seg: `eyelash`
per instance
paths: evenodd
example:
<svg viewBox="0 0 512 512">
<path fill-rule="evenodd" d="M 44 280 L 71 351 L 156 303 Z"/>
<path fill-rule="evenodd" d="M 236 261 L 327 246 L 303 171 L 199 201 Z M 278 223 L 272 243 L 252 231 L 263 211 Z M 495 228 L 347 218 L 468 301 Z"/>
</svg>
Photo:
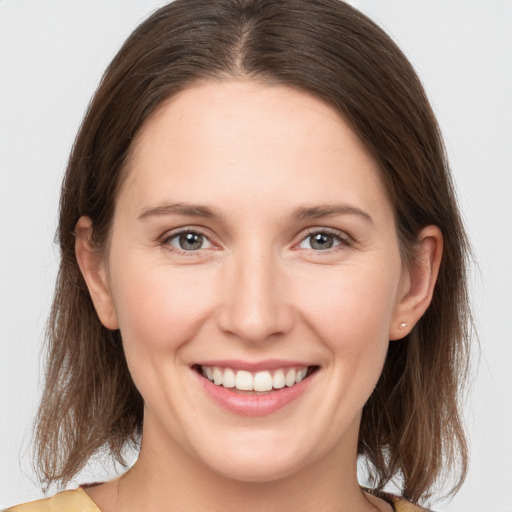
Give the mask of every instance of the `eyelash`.
<svg viewBox="0 0 512 512">
<path fill-rule="evenodd" d="M 166 234 L 162 240 L 161 245 L 166 247 L 167 250 L 178 255 L 188 257 L 197 255 L 195 254 L 201 250 L 186 250 L 180 249 L 171 245 L 170 241 L 178 237 L 183 234 L 193 234 L 200 235 L 206 239 L 211 244 L 215 246 L 208 236 L 199 229 L 185 227 L 178 230 L 168 234 Z"/>
<path fill-rule="evenodd" d="M 342 250 L 347 247 L 351 247 L 353 244 L 353 239 L 346 234 L 337 230 L 326 228 L 311 228 L 305 232 L 307 233 L 300 240 L 296 245 L 300 244 L 306 240 L 314 235 L 318 235 L 319 234 L 331 236 L 340 244 L 332 248 L 321 250 L 309 249 L 305 249 L 312 253 L 320 255 L 323 254 L 330 254 L 337 251 Z"/>
<path fill-rule="evenodd" d="M 306 249 L 308 252 L 319 255 L 324 254 L 329 254 L 352 246 L 354 242 L 352 238 L 345 234 L 339 231 L 327 228 L 310 228 L 294 246 L 299 245 L 312 236 L 321 234 L 331 236 L 339 244 L 331 248 L 322 250 Z M 215 245 L 205 233 L 200 229 L 185 227 L 171 233 L 165 235 L 160 244 L 165 247 L 170 251 L 178 255 L 188 257 L 193 256 L 202 249 L 192 250 L 183 250 L 171 245 L 170 241 L 185 233 L 199 235 L 205 238 L 211 245 L 215 247 Z"/>
</svg>

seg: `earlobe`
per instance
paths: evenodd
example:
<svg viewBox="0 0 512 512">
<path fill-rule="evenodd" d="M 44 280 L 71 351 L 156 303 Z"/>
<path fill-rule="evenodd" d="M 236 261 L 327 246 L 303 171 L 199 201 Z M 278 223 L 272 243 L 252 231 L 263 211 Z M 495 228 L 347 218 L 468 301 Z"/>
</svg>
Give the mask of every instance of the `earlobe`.
<svg viewBox="0 0 512 512">
<path fill-rule="evenodd" d="M 419 234 L 417 251 L 407 270 L 407 277 L 404 281 L 404 285 L 400 295 L 400 299 L 395 308 L 389 334 L 390 340 L 396 340 L 405 337 L 411 330 L 427 309 L 431 302 L 442 258 L 443 244 L 443 237 L 441 231 L 437 226 L 432 225 L 424 228 Z"/>
<path fill-rule="evenodd" d="M 86 283 L 98 316 L 102 324 L 110 330 L 114 330 L 119 328 L 118 322 L 113 299 L 107 282 L 105 265 L 102 257 L 95 248 L 91 238 L 92 234 L 92 222 L 89 217 L 81 216 L 75 227 L 75 233 L 76 237 L 75 246 L 75 253 L 79 267 Z"/>
</svg>

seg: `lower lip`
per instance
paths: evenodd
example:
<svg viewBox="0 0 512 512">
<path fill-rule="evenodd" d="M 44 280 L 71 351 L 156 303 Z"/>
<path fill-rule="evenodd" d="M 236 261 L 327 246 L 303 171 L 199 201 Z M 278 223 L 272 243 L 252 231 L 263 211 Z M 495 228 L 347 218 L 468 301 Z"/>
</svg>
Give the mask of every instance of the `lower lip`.
<svg viewBox="0 0 512 512">
<path fill-rule="evenodd" d="M 297 384 L 267 393 L 259 395 L 255 395 L 239 393 L 231 389 L 216 385 L 196 372 L 197 377 L 199 378 L 207 394 L 216 402 L 226 409 L 237 414 L 245 416 L 263 416 L 271 414 L 281 409 L 305 393 L 316 373 L 309 376 Z"/>
</svg>

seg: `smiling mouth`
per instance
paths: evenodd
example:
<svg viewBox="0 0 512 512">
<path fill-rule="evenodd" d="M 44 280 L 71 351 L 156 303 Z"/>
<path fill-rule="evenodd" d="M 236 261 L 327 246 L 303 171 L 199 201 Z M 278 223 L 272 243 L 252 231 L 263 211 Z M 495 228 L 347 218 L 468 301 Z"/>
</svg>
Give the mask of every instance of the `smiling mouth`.
<svg viewBox="0 0 512 512">
<path fill-rule="evenodd" d="M 244 370 L 237 370 L 215 366 L 195 365 L 192 368 L 203 377 L 217 386 L 221 386 L 234 392 L 246 394 L 265 394 L 285 388 L 290 388 L 303 381 L 320 368 L 317 366 L 302 366 L 282 368 L 252 372 Z"/>
</svg>

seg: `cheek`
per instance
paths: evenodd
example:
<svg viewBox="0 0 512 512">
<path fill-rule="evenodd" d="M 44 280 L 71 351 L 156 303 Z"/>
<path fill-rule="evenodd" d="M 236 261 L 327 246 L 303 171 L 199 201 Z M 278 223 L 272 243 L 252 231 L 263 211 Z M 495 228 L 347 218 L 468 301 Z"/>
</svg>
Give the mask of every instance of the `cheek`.
<svg viewBox="0 0 512 512">
<path fill-rule="evenodd" d="M 355 266 L 346 267 L 336 272 L 326 272 L 324 276 L 318 273 L 315 279 L 305 283 L 301 309 L 306 322 L 329 353 L 332 366 L 332 381 L 331 392 L 335 394 L 334 401 L 339 404 L 349 402 L 355 410 L 361 408 L 373 390 L 381 374 L 389 343 L 389 330 L 397 294 L 400 272 L 400 267 L 391 265 L 386 269 L 377 267 Z"/>
<path fill-rule="evenodd" d="M 331 341 L 335 347 L 345 345 L 350 339 L 354 344 L 359 339 L 368 343 L 377 342 L 383 338 L 387 339 L 391 320 L 397 297 L 400 272 L 398 266 L 395 271 L 392 266 L 385 268 L 351 265 L 332 271 L 319 272 L 303 277 L 301 291 L 296 294 L 301 297 L 301 309 L 305 318 L 314 325 L 316 330 L 324 333 L 323 338 Z"/>
<path fill-rule="evenodd" d="M 179 268 L 158 264 L 145 264 L 139 258 L 139 262 L 126 260 L 120 263 L 116 269 L 115 287 L 113 291 L 114 301 L 120 328 L 126 360 L 132 377 L 148 408 L 172 411 L 171 416 L 177 416 L 179 412 L 175 407 L 175 400 L 169 400 L 168 389 L 178 389 L 183 376 L 179 373 L 184 367 L 179 361 L 182 354 L 182 347 L 197 335 L 206 318 L 210 316 L 211 302 L 211 285 L 205 284 L 206 275 L 188 268 Z"/>
<path fill-rule="evenodd" d="M 114 296 L 114 300 L 124 344 L 127 350 L 149 349 L 157 353 L 175 349 L 194 337 L 211 305 L 211 286 L 207 285 L 208 273 L 189 267 L 180 268 L 158 265 L 137 265 L 136 262 L 125 261 L 118 269 Z"/>
</svg>

